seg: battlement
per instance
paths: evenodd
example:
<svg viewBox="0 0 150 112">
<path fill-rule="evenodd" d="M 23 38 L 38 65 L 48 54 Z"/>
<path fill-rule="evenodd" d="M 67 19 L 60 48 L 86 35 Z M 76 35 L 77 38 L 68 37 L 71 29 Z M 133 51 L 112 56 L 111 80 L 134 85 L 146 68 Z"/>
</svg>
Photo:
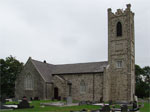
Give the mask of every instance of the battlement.
<svg viewBox="0 0 150 112">
<path fill-rule="evenodd" d="M 111 11 L 113 10 L 110 8 L 108 8 L 108 14 L 112 16 L 116 16 L 125 15 L 129 12 L 131 12 L 131 14 L 135 14 L 131 11 L 131 4 L 127 4 L 126 7 L 126 9 L 125 10 L 121 9 L 117 9 L 117 11 L 115 13 Z"/>
</svg>

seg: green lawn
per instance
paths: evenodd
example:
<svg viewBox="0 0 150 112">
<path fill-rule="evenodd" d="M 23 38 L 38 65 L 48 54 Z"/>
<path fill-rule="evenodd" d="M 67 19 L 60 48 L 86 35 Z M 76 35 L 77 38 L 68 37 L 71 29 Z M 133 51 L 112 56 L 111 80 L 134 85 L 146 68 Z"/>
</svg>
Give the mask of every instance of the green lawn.
<svg viewBox="0 0 150 112">
<path fill-rule="evenodd" d="M 140 112 L 150 112 L 150 102 L 148 103 L 144 103 L 144 107 L 142 108 L 140 108 Z"/>
<path fill-rule="evenodd" d="M 83 109 L 92 110 L 99 109 L 100 107 L 101 106 L 88 105 L 76 106 L 62 107 L 48 106 L 42 107 L 41 108 L 40 103 L 53 102 L 49 100 L 42 100 L 40 101 L 31 101 L 33 102 L 29 105 L 33 105 L 34 107 L 35 108 L 27 109 L 19 109 L 13 110 L 3 111 L 6 112 L 70 112 L 70 110 L 75 110 L 73 111 L 77 110 L 81 110 Z M 140 109 L 140 112 L 150 112 L 150 103 L 144 103 L 144 107 Z M 14 102 L 8 103 L 7 101 L 7 104 L 14 104 Z"/>
<path fill-rule="evenodd" d="M 36 111 L 41 112 L 70 112 L 70 110 L 75 110 L 73 111 L 78 110 L 85 109 L 90 110 L 99 109 L 99 106 L 89 105 L 75 106 L 62 107 L 48 106 L 42 107 L 41 108 L 40 103 L 51 102 L 53 101 L 48 100 L 44 101 L 46 100 L 42 100 L 40 101 L 34 101 L 29 105 L 33 105 L 34 107 L 35 108 L 27 109 L 18 109 L 14 110 L 4 111 L 5 112 L 38 112 Z M 14 102 L 12 103 L 9 102 L 9 103 L 6 104 L 14 104 Z M 15 104 L 17 104 L 16 102 Z"/>
</svg>

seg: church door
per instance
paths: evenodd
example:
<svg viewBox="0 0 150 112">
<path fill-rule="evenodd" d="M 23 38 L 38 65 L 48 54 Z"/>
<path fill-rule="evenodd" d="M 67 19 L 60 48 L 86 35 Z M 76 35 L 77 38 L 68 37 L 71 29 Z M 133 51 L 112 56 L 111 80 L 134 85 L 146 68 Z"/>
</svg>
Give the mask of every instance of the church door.
<svg viewBox="0 0 150 112">
<path fill-rule="evenodd" d="M 56 86 L 54 89 L 54 99 L 58 99 L 58 88 Z"/>
</svg>

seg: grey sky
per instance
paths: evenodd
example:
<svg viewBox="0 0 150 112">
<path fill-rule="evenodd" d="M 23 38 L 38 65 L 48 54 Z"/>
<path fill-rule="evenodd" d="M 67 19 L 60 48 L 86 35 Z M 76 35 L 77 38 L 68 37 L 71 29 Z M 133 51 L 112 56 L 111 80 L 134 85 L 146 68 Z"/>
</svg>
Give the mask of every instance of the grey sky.
<svg viewBox="0 0 150 112">
<path fill-rule="evenodd" d="M 56 64 L 65 63 L 72 63 L 100 61 L 106 61 L 107 59 L 107 9 L 111 7 L 114 13 L 118 8 L 126 9 L 126 4 L 131 3 L 132 7 L 131 6 L 132 10 L 135 14 L 135 43 L 136 63 L 143 67 L 144 66 L 150 65 L 150 22 L 147 21 L 150 20 L 150 6 L 149 8 L 150 0 L 1 0 L 0 3 L 0 58 L 4 58 L 10 55 L 15 56 L 19 60 L 25 63 L 30 56 L 34 59 L 40 60 L 41 61 L 45 60 L 50 63 Z"/>
</svg>

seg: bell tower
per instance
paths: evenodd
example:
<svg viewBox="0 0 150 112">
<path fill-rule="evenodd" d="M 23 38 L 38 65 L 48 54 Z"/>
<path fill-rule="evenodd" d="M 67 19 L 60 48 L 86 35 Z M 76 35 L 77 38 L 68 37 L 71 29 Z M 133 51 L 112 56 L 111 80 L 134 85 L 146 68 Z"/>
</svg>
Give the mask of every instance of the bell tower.
<svg viewBox="0 0 150 112">
<path fill-rule="evenodd" d="M 108 12 L 108 52 L 109 72 L 110 82 L 109 93 L 109 99 L 113 101 L 131 101 L 133 100 L 133 96 L 135 92 L 135 74 L 134 70 L 135 70 L 134 64 L 135 66 L 135 61 L 134 34 L 134 14 L 131 10 L 131 5 L 129 4 L 127 4 L 127 8 L 125 10 L 119 9 L 114 13 L 113 13 L 109 7 Z"/>
</svg>

